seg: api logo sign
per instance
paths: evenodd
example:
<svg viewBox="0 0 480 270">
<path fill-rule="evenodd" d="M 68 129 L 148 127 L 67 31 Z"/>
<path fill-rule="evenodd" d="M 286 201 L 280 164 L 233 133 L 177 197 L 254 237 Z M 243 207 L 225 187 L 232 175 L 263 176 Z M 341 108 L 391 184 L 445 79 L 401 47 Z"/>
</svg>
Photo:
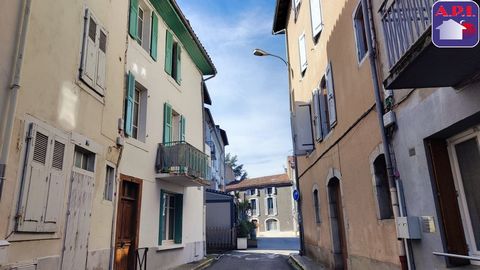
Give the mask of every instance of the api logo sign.
<svg viewBox="0 0 480 270">
<path fill-rule="evenodd" d="M 432 10 L 432 40 L 435 46 L 442 48 L 471 48 L 477 45 L 479 41 L 479 6 L 474 1 L 468 0 L 442 0 L 434 3 Z"/>
</svg>

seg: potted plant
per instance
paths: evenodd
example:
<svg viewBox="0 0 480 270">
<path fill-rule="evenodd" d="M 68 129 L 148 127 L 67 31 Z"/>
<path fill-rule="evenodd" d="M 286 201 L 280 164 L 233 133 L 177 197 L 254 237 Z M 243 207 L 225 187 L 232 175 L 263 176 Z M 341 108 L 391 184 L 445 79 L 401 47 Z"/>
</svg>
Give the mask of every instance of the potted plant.
<svg viewBox="0 0 480 270">
<path fill-rule="evenodd" d="M 241 249 L 247 249 L 247 241 L 250 229 L 248 224 L 249 222 L 245 220 L 241 220 L 239 226 L 238 224 L 237 233 L 237 249 L 243 250 Z"/>
</svg>

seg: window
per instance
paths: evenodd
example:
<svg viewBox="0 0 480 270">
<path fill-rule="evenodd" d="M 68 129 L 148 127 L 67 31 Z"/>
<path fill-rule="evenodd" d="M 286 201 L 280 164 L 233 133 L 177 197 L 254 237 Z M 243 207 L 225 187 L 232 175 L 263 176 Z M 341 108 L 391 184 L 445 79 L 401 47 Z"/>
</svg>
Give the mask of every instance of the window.
<svg viewBox="0 0 480 270">
<path fill-rule="evenodd" d="M 321 5 L 320 0 L 310 0 L 311 21 L 312 27 L 312 36 L 314 40 L 315 41 L 316 41 L 323 27 L 321 11 Z"/>
<path fill-rule="evenodd" d="M 103 96 L 106 88 L 105 84 L 106 78 L 106 63 L 107 41 L 107 31 L 99 25 L 98 21 L 88 9 L 86 9 L 85 14 L 85 20 L 84 18 L 85 25 L 82 50 L 82 54 L 80 72 L 80 76 L 81 80 L 98 93 Z"/>
<path fill-rule="evenodd" d="M 105 186 L 104 189 L 104 200 L 111 201 L 113 200 L 114 187 L 115 181 L 115 169 L 111 166 L 107 165 L 106 168 Z"/>
<path fill-rule="evenodd" d="M 321 221 L 320 213 L 319 198 L 318 191 L 316 188 L 313 193 L 314 204 L 315 216 L 316 223 L 320 223 Z"/>
<path fill-rule="evenodd" d="M 126 99 L 125 108 L 125 133 L 126 135 L 143 142 L 145 142 L 146 134 L 146 123 L 147 101 L 147 91 L 142 85 L 135 81 L 135 78 L 131 72 L 130 72 L 128 76 L 128 83 Z"/>
<path fill-rule="evenodd" d="M 159 244 L 162 245 L 162 243 L 177 243 L 177 244 L 182 242 L 182 231 L 183 209 L 183 194 L 177 194 L 169 193 L 165 191 L 161 190 L 160 209 L 160 235 Z"/>
<path fill-rule="evenodd" d="M 53 132 L 54 128 L 41 126 L 35 123 L 28 123 L 28 135 L 25 150 L 25 174 L 23 175 L 19 209 L 21 209 L 18 215 L 16 231 L 25 232 L 54 232 L 58 231 L 63 204 L 67 175 L 67 170 L 64 162 L 67 155 L 67 140 L 65 135 Z"/>
<path fill-rule="evenodd" d="M 394 217 L 392 208 L 390 192 L 389 188 L 387 172 L 385 158 L 383 154 L 380 154 L 375 160 L 373 165 L 374 169 L 375 179 L 375 186 L 378 208 L 378 216 L 380 220 L 387 219 L 391 219 Z"/>
<path fill-rule="evenodd" d="M 300 7 L 301 0 L 292 0 L 292 8 L 295 16 L 295 20 L 297 19 Z"/>
<path fill-rule="evenodd" d="M 292 118 L 294 130 L 294 139 L 295 155 L 305 155 L 310 152 L 314 149 L 314 145 L 312 129 L 311 104 L 304 104 L 300 103 L 295 105 L 295 109 L 294 114 Z"/>
<path fill-rule="evenodd" d="M 147 1 L 140 0 L 130 0 L 129 30 L 129 33 L 132 38 L 135 39 L 142 48 L 150 52 L 150 56 L 155 60 L 157 60 L 157 50 L 158 28 L 158 18 L 154 11 L 150 7 L 147 3 Z"/>
<path fill-rule="evenodd" d="M 277 215 L 277 202 L 276 197 L 268 197 L 266 198 L 265 199 L 265 214 L 268 215 Z"/>
<path fill-rule="evenodd" d="M 74 160 L 74 166 L 77 168 L 92 172 L 94 172 L 95 158 L 95 154 L 77 146 L 75 147 Z"/>
<path fill-rule="evenodd" d="M 258 196 L 258 190 L 256 189 L 251 189 L 247 191 L 247 195 L 254 196 Z"/>
<path fill-rule="evenodd" d="M 164 132 L 163 143 L 168 143 L 178 141 L 186 142 L 186 120 L 185 116 L 181 115 L 172 109 L 171 105 L 165 102 L 164 107 Z"/>
<path fill-rule="evenodd" d="M 300 72 L 302 75 L 303 76 L 305 71 L 307 68 L 307 63 L 306 48 L 305 37 L 305 33 L 303 33 L 299 38 L 299 52 L 300 68 Z"/>
<path fill-rule="evenodd" d="M 266 221 L 266 230 L 269 231 L 277 231 L 279 230 L 278 221 L 279 220 L 273 219 L 269 219 L 267 220 Z"/>
<path fill-rule="evenodd" d="M 364 17 L 362 7 L 362 3 L 360 3 L 357 8 L 354 15 L 354 25 L 356 45 L 358 59 L 359 63 L 365 57 L 368 50 L 367 43 L 367 41 L 365 29 Z"/>
<path fill-rule="evenodd" d="M 336 107 L 334 90 L 333 81 L 333 76 L 332 71 L 331 64 L 329 64 L 326 71 L 325 75 L 320 82 L 319 89 L 315 89 L 313 92 L 312 103 L 313 109 L 313 122 L 315 133 L 315 139 L 318 141 L 322 141 L 336 124 Z"/>
<path fill-rule="evenodd" d="M 181 82 L 181 50 L 180 46 L 178 42 L 174 41 L 173 34 L 167 30 L 166 33 L 165 59 L 165 70 L 179 85 Z"/>
<path fill-rule="evenodd" d="M 250 199 L 249 202 L 251 210 L 251 215 L 254 216 L 259 216 L 259 204 L 257 199 Z"/>
<path fill-rule="evenodd" d="M 270 187 L 266 188 L 266 194 L 269 195 L 275 195 L 276 193 L 276 188 L 274 187 Z"/>
</svg>

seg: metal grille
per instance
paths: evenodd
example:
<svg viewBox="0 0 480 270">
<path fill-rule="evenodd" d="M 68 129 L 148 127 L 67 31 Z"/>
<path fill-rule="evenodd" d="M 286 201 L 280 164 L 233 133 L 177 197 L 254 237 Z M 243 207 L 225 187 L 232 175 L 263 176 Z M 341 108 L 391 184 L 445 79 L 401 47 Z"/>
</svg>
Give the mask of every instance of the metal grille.
<svg viewBox="0 0 480 270">
<path fill-rule="evenodd" d="M 389 4 L 384 4 L 381 10 L 382 18 L 382 24 L 386 45 L 390 69 L 394 66 L 420 37 L 430 28 L 432 18 L 431 15 L 432 5 L 437 0 L 395 0 Z"/>
<path fill-rule="evenodd" d="M 33 159 L 35 161 L 44 164 L 46 163 L 46 158 L 48 146 L 48 136 L 43 134 L 39 132 L 36 132 L 35 142 L 34 146 Z"/>
<path fill-rule="evenodd" d="M 63 165 L 64 155 L 65 146 L 63 143 L 56 141 L 55 140 L 53 155 L 52 167 L 57 169 L 62 170 L 63 169 Z"/>
</svg>

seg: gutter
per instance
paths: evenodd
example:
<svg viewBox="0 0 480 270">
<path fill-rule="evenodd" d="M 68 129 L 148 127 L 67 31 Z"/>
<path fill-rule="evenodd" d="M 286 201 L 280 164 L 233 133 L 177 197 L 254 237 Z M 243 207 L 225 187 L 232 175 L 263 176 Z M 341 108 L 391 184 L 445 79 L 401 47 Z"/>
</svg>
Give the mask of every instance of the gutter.
<svg viewBox="0 0 480 270">
<path fill-rule="evenodd" d="M 389 186 L 392 206 L 395 219 L 396 221 L 399 216 L 405 216 L 405 209 L 398 204 L 402 202 L 403 194 L 399 194 L 397 188 L 401 190 L 399 180 L 395 177 L 393 169 L 392 154 L 390 147 L 390 142 L 385 130 L 383 118 L 384 107 L 381 97 L 377 63 L 376 49 L 375 47 L 376 43 L 375 30 L 372 13 L 372 9 L 369 0 L 361 0 L 364 19 L 365 28 L 371 73 L 371 77 L 374 89 L 376 110 L 383 144 Z M 399 254 L 399 258 L 402 270 L 405 269 L 415 269 L 412 259 L 411 251 L 409 247 L 408 239 L 398 240 Z M 395 230 L 398 230 L 397 225 Z"/>
<path fill-rule="evenodd" d="M 10 102 L 7 102 L 8 108 L 6 118 L 1 118 L 0 127 L 5 126 L 2 136 L 2 144 L 0 156 L 0 201 L 3 193 L 3 187 L 6 177 L 6 163 L 7 165 L 11 137 L 12 137 L 15 114 L 17 103 L 18 92 L 20 89 L 21 73 L 24 56 L 26 40 L 28 30 L 32 0 L 24 0 L 22 6 L 23 14 L 20 20 L 19 30 L 17 42 L 17 46 L 15 58 L 15 62 L 12 68 L 12 72 L 13 76 L 10 88 L 11 92 L 6 94 L 9 96 Z"/>
</svg>

